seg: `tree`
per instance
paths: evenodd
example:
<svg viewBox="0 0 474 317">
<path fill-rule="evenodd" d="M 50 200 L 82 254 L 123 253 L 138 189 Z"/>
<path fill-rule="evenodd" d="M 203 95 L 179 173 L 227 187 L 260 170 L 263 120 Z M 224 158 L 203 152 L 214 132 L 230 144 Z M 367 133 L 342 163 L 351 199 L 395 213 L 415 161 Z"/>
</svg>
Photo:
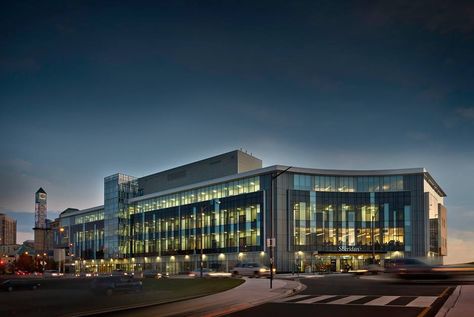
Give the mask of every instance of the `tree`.
<svg viewBox="0 0 474 317">
<path fill-rule="evenodd" d="M 26 254 L 21 254 L 15 262 L 15 266 L 17 270 L 32 272 L 34 271 L 34 261 L 32 257 Z"/>
</svg>

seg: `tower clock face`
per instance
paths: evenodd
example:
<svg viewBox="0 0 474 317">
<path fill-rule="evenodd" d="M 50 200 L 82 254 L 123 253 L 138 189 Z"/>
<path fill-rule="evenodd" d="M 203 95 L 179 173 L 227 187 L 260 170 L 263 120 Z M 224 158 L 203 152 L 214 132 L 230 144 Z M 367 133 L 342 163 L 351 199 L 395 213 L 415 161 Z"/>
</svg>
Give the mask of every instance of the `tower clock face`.
<svg viewBox="0 0 474 317">
<path fill-rule="evenodd" d="M 39 198 L 43 200 L 46 199 L 46 194 L 42 193 L 40 193 L 39 196 Z"/>
</svg>

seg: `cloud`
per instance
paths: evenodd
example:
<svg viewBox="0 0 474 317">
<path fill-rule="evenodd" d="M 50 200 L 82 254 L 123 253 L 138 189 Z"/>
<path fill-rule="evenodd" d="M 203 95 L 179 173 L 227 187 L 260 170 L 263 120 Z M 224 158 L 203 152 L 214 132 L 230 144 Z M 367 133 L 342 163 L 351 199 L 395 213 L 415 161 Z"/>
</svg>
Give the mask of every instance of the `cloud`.
<svg viewBox="0 0 474 317">
<path fill-rule="evenodd" d="M 37 174 L 39 169 L 39 168 L 28 161 L 20 159 L 13 159 L 0 161 L 0 179 L 3 179 L 0 183 L 0 200 L 2 203 L 2 207 L 8 210 L 29 210 L 34 211 L 34 194 L 39 187 L 47 188 L 52 186 L 51 182 Z"/>
<path fill-rule="evenodd" d="M 446 34 L 454 32 L 467 34 L 474 31 L 474 3 L 471 1 L 457 1 L 453 3 L 441 0 L 414 0 L 410 1 L 394 0 L 392 1 L 380 1 L 367 11 L 365 17 L 367 22 L 376 25 L 385 25 L 393 23 L 397 23 L 420 26 L 429 31 L 441 34 Z"/>
<path fill-rule="evenodd" d="M 0 212 L 6 214 L 17 221 L 17 231 L 20 232 L 33 232 L 32 228 L 34 227 L 34 212 L 20 211 L 13 211 L 0 207 Z M 59 212 L 55 211 L 47 210 L 47 218 L 53 220 L 59 216 Z"/>
<path fill-rule="evenodd" d="M 41 70 L 41 66 L 36 59 L 28 57 L 25 58 L 1 58 L 0 61 L 0 69 L 3 69 L 7 71 L 11 71 L 16 72 L 14 71 L 35 72 Z"/>
<path fill-rule="evenodd" d="M 17 231 L 17 244 L 21 244 L 25 241 L 28 240 L 32 240 L 34 239 L 34 235 L 32 231 L 30 232 L 23 232 Z"/>
<path fill-rule="evenodd" d="M 422 142 L 427 141 L 430 139 L 430 134 L 422 132 L 416 131 L 408 131 L 406 134 L 407 138 L 414 141 L 418 141 Z"/>
<path fill-rule="evenodd" d="M 456 109 L 456 114 L 463 118 L 467 120 L 473 120 L 474 122 L 474 107 L 462 107 Z"/>
<path fill-rule="evenodd" d="M 461 263 L 474 262 L 474 232 L 470 231 L 454 230 L 448 230 L 448 236 L 447 240 L 448 248 L 448 256 L 445 257 L 444 262 L 446 264 L 452 264 Z"/>
</svg>

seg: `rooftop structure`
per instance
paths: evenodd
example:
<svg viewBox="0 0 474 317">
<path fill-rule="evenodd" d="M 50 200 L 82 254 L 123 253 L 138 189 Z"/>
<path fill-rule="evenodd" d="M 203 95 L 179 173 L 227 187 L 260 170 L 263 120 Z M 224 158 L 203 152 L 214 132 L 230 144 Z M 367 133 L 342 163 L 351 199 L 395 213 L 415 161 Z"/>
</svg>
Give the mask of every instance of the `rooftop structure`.
<svg viewBox="0 0 474 317">
<path fill-rule="evenodd" d="M 382 170 L 334 170 L 294 167 L 278 165 L 262 167 L 262 161 L 241 151 L 233 151 L 224 154 L 140 178 L 119 174 L 106 177 L 104 181 L 104 205 L 81 210 L 67 210 L 60 214 L 61 243 L 71 247 L 71 253 L 79 260 L 89 260 L 93 263 L 113 263 L 114 267 L 133 269 L 153 268 L 174 273 L 197 268 L 202 249 L 207 267 L 228 270 L 237 262 L 252 261 L 269 264 L 268 239 L 274 238 L 275 264 L 279 271 L 306 270 L 339 270 L 345 267 L 359 268 L 372 261 L 382 262 L 391 258 L 403 256 L 424 256 L 440 263 L 446 252 L 446 209 L 444 205 L 445 193 L 425 168 Z M 109 266 L 101 267 L 97 264 L 96 270 L 109 270 Z"/>
</svg>

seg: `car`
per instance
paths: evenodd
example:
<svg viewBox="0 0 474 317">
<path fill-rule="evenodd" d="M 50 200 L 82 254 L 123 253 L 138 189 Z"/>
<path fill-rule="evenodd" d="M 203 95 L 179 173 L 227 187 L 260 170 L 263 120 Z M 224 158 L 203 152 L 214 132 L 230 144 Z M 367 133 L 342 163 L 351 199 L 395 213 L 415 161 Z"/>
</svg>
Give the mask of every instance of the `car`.
<svg viewBox="0 0 474 317">
<path fill-rule="evenodd" d="M 81 273 L 76 273 L 75 276 L 78 277 L 86 278 L 99 276 L 99 273 L 95 272 L 79 272 Z"/>
<path fill-rule="evenodd" d="M 154 278 L 158 279 L 170 276 L 167 274 L 163 274 L 155 270 L 146 270 L 144 271 L 143 272 L 143 277 L 146 278 Z"/>
<path fill-rule="evenodd" d="M 267 267 L 254 262 L 249 262 L 251 263 L 239 263 L 233 268 L 232 273 L 233 276 L 239 276 L 260 277 L 269 277 L 270 275 L 270 269 Z"/>
<path fill-rule="evenodd" d="M 385 272 L 395 274 L 397 277 L 405 279 L 418 278 L 424 279 L 425 278 L 446 278 L 450 276 L 446 271 L 440 270 L 441 266 L 434 266 L 426 263 L 418 259 L 414 258 L 396 258 L 398 259 L 385 260 Z"/>
<path fill-rule="evenodd" d="M 188 276 L 191 277 L 200 277 L 201 275 L 201 271 L 198 267 L 198 269 L 192 271 L 188 273 Z M 208 277 L 211 275 L 209 275 L 212 271 L 206 268 L 203 268 L 202 271 L 202 277 Z"/>
<path fill-rule="evenodd" d="M 205 268 L 203 268 L 202 275 L 202 277 L 207 278 L 212 278 L 227 277 L 231 277 L 232 274 L 231 273 L 223 272 L 219 272 L 215 271 Z M 201 272 L 199 268 L 195 270 L 188 273 L 188 276 L 191 277 L 199 277 L 201 276 Z"/>
<path fill-rule="evenodd" d="M 350 273 L 353 273 L 357 275 L 368 274 L 376 275 L 377 274 L 382 273 L 386 270 L 381 266 L 373 263 L 374 264 L 369 264 L 364 266 L 360 269 L 353 270 L 349 270 Z"/>
<path fill-rule="evenodd" d="M 36 290 L 40 285 L 37 281 L 26 279 L 16 279 L 14 280 L 9 280 L 3 281 L 0 285 L 0 289 L 10 292 L 14 290 L 21 289 L 25 289 Z"/>
<path fill-rule="evenodd" d="M 121 269 L 117 269 L 112 271 L 111 276 L 125 276 L 132 275 L 127 272 Z"/>
<path fill-rule="evenodd" d="M 142 281 L 131 276 L 110 276 L 106 277 L 99 277 L 93 280 L 91 286 L 92 291 L 98 293 L 104 293 L 109 296 L 117 292 L 124 292 L 141 291 L 143 288 Z"/>
<path fill-rule="evenodd" d="M 45 278 L 50 277 L 59 277 L 63 276 L 63 273 L 61 273 L 56 270 L 45 270 L 43 273 L 43 275 Z"/>
</svg>

